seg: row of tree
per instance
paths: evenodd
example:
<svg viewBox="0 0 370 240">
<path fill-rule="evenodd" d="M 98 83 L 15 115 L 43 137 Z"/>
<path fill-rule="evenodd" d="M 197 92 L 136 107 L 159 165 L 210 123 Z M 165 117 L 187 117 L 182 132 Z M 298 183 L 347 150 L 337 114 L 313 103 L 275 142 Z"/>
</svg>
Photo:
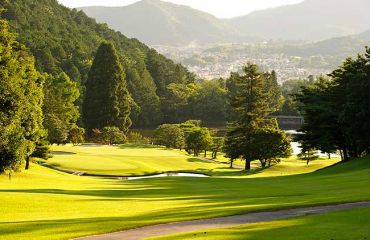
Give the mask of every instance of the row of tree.
<svg viewBox="0 0 370 240">
<path fill-rule="evenodd" d="M 204 157 L 207 157 L 207 151 L 212 152 L 212 159 L 217 158 L 217 153 L 221 151 L 223 147 L 223 138 L 215 136 L 217 132 L 212 132 L 207 128 L 201 126 L 201 120 L 189 120 L 184 123 L 180 124 L 164 124 L 158 127 L 155 132 L 154 137 L 154 143 L 158 145 L 166 146 L 167 148 L 184 149 L 190 154 L 191 153 L 197 158 L 201 152 L 204 152 Z"/>
<path fill-rule="evenodd" d="M 199 122 L 194 121 L 186 122 L 182 124 L 166 124 L 161 126 L 156 130 L 155 137 L 155 143 L 173 148 L 185 148 L 188 152 L 192 152 L 197 157 L 202 150 L 206 154 L 208 150 L 212 151 L 212 157 L 215 158 L 222 149 L 231 160 L 231 165 L 234 160 L 239 159 L 245 160 L 245 170 L 249 170 L 251 162 L 258 159 L 263 167 L 279 158 L 291 156 L 291 151 L 290 141 L 284 132 L 280 130 L 275 119 L 268 120 L 267 116 L 277 111 L 281 103 L 281 97 L 276 79 L 275 73 L 261 72 L 255 64 L 247 64 L 244 68 L 242 73 L 232 73 L 231 77 L 226 81 L 226 95 L 225 102 L 228 102 L 230 111 L 226 112 L 226 116 L 230 121 L 225 138 L 213 137 L 208 129 L 200 126 Z"/>
<path fill-rule="evenodd" d="M 331 73 L 329 78 L 322 77 L 313 84 L 302 88 L 301 93 L 297 94 L 296 98 L 299 108 L 305 119 L 305 123 L 301 130 L 304 134 L 300 135 L 298 139 L 302 144 L 304 151 L 308 152 L 314 150 L 318 150 L 328 153 L 340 151 L 344 161 L 370 153 L 370 100 L 369 96 L 370 90 L 370 48 L 366 48 L 365 54 L 359 55 L 356 59 L 348 58 L 341 67 Z"/>
</svg>

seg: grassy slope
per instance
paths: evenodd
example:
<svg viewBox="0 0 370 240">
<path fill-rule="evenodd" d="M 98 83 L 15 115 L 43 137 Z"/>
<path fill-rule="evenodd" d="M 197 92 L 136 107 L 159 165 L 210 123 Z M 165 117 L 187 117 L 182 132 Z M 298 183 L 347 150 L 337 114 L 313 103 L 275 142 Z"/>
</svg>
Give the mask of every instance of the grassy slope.
<svg viewBox="0 0 370 240">
<path fill-rule="evenodd" d="M 283 159 L 281 163 L 268 169 L 262 170 L 258 169 L 247 175 L 235 169 L 227 169 L 228 164 L 220 164 L 203 162 L 178 150 L 170 150 L 149 145 L 126 145 L 120 148 L 108 146 L 77 146 L 67 145 L 65 146 L 53 146 L 53 150 L 58 153 L 52 158 L 46 161 L 47 165 L 59 168 L 86 172 L 92 174 L 129 176 L 132 175 L 142 175 L 173 171 L 198 172 L 224 177 L 261 177 L 282 176 L 312 172 L 331 165 L 337 163 L 338 159 L 327 160 L 329 159 L 314 161 L 307 166 L 305 161 L 300 161 L 293 157 L 287 159 Z M 227 163 L 228 159 L 219 154 L 217 161 Z M 260 162 L 254 162 L 253 167 L 259 168 Z M 238 160 L 235 164 L 243 165 L 244 163 Z"/>
<path fill-rule="evenodd" d="M 69 145 L 65 146 L 54 146 L 52 150 L 60 152 L 45 163 L 51 166 L 60 168 L 80 171 L 84 171 L 91 174 L 112 175 L 120 175 L 125 176 L 138 175 L 142 175 L 165 172 L 172 171 L 190 171 L 194 172 L 201 171 L 208 171 L 220 167 L 220 164 L 210 163 L 204 162 L 186 155 L 185 153 L 175 150 L 168 150 L 163 148 L 159 148 L 144 146 L 131 146 L 121 148 L 108 146 L 76 146 Z"/>
<path fill-rule="evenodd" d="M 370 159 L 361 159 L 346 164 L 337 166 L 314 173 L 294 176 L 257 178 L 225 178 L 220 176 L 211 178 L 173 178 L 151 179 L 135 181 L 121 181 L 71 176 L 38 166 L 33 165 L 32 170 L 25 173 L 17 174 L 9 181 L 7 176 L 0 176 L 0 198 L 2 203 L 0 207 L 0 231 L 1 239 L 66 239 L 78 236 L 108 232 L 159 223 L 229 215 L 254 211 L 339 202 L 370 200 L 370 190 L 368 186 L 370 178 Z"/>
<path fill-rule="evenodd" d="M 326 214 L 300 217 L 284 220 L 275 221 L 263 223 L 253 224 L 232 228 L 207 231 L 189 233 L 163 237 L 159 238 L 150 238 L 153 240 L 181 240 L 185 239 L 200 240 L 222 240 L 226 239 L 231 240 L 260 240 L 273 239 L 296 240 L 351 240 L 351 239 L 362 240 L 369 239 L 370 235 L 370 217 L 370 208 L 365 209 L 360 209 L 335 212 Z"/>
<path fill-rule="evenodd" d="M 307 165 L 306 161 L 301 160 L 296 157 L 298 156 L 293 156 L 286 159 L 282 159 L 280 163 L 264 169 L 260 169 L 260 162 L 256 161 L 252 162 L 252 167 L 254 170 L 249 174 L 244 173 L 240 174 L 240 172 L 230 171 L 228 175 L 238 177 L 238 178 L 242 177 L 251 178 L 268 177 L 285 176 L 302 174 L 309 173 L 331 166 L 339 162 L 341 160 L 338 158 L 327 159 L 326 157 L 322 157 L 319 159 L 311 162 Z M 221 156 L 217 157 L 217 161 L 229 164 L 229 160 Z M 235 164 L 240 166 L 244 166 L 244 162 L 240 160 L 236 160 Z M 227 170 L 223 169 L 220 175 L 224 177 L 226 176 L 226 171 Z M 217 176 L 219 171 L 216 169 L 212 174 Z"/>
</svg>

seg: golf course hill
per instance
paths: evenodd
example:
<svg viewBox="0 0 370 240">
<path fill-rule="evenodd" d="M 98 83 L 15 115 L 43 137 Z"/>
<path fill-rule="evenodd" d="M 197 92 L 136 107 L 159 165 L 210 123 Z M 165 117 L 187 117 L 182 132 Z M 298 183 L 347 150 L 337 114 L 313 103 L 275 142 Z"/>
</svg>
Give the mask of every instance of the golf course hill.
<svg viewBox="0 0 370 240">
<path fill-rule="evenodd" d="M 248 174 L 239 169 L 229 169 L 227 165 L 197 161 L 190 161 L 191 157 L 180 151 L 160 148 L 140 148 L 133 146 L 112 147 L 104 146 L 81 146 L 75 147 L 67 145 L 53 148 L 56 153 L 48 164 L 60 167 L 83 170 L 96 173 L 121 174 L 140 174 L 173 170 L 196 170 L 214 176 L 205 178 L 179 177 L 155 178 L 130 181 L 114 179 L 72 175 L 33 163 L 30 170 L 0 176 L 0 196 L 3 202 L 1 208 L 0 230 L 2 239 L 66 239 L 129 229 L 156 224 L 217 217 L 272 210 L 370 200 L 370 191 L 368 187 L 370 167 L 370 158 L 367 157 L 329 166 L 339 160 L 320 160 L 322 170 L 311 169 L 309 173 L 302 174 L 309 168 L 304 161 L 288 159 L 275 166 Z M 313 216 L 300 219 L 255 225 L 269 229 L 263 236 L 273 236 L 275 227 L 286 226 L 297 228 L 300 232 L 309 230 L 312 222 L 318 218 L 325 224 L 330 217 Z M 357 222 L 353 217 L 359 211 L 338 213 L 340 220 L 338 224 Z M 250 230 L 251 225 L 235 230 L 224 230 L 233 232 L 234 239 L 242 239 L 243 231 Z M 279 235 L 286 236 L 287 228 L 280 227 Z M 369 233 L 368 228 L 362 227 L 360 233 Z M 290 172 L 289 176 L 283 176 L 284 169 Z M 256 232 L 248 231 L 251 236 Z M 362 224 L 369 224 L 367 219 Z"/>
</svg>

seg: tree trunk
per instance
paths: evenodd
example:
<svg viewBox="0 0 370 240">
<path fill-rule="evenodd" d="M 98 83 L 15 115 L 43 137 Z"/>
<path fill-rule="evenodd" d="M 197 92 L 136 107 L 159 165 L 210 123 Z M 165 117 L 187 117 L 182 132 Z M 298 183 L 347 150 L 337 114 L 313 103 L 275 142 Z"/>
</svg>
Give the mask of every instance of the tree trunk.
<svg viewBox="0 0 370 240">
<path fill-rule="evenodd" d="M 341 159 L 341 161 L 344 161 L 343 151 L 341 150 L 339 150 Z"/>
<path fill-rule="evenodd" d="M 216 159 L 217 157 L 217 151 L 215 152 L 214 153 L 213 159 Z"/>
<path fill-rule="evenodd" d="M 28 155 L 26 158 L 26 163 L 25 170 L 28 170 L 29 168 L 30 162 L 30 158 Z"/>
<path fill-rule="evenodd" d="M 343 161 L 345 162 L 349 161 L 348 150 L 349 149 L 345 148 L 343 150 Z"/>
<path fill-rule="evenodd" d="M 234 159 L 230 159 L 230 167 L 232 170 L 233 167 Z"/>
<path fill-rule="evenodd" d="M 251 168 L 251 162 L 249 160 L 245 160 L 245 171 L 249 171 Z"/>
<path fill-rule="evenodd" d="M 198 157 L 199 155 L 198 149 L 193 148 L 195 149 L 193 150 L 194 152 L 194 157 Z"/>
<path fill-rule="evenodd" d="M 261 167 L 264 168 L 266 167 L 267 161 L 265 160 L 260 160 L 261 164 Z"/>
<path fill-rule="evenodd" d="M 208 157 L 207 156 L 207 150 L 205 150 L 204 153 L 204 158 Z"/>
</svg>

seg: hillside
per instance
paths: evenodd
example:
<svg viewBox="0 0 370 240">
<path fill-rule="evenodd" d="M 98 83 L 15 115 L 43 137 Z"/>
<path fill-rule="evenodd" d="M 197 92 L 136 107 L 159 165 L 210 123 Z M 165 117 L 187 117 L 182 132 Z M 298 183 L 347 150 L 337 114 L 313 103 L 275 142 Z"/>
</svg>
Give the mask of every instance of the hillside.
<svg viewBox="0 0 370 240">
<path fill-rule="evenodd" d="M 134 37 L 150 45 L 180 45 L 194 43 L 204 44 L 218 42 L 227 42 L 234 41 L 238 36 L 238 32 L 221 20 L 211 15 L 191 8 L 186 6 L 178 5 L 158 0 L 142 0 L 142 1 L 123 7 L 90 7 L 80 8 L 88 15 L 97 19 L 98 22 L 107 23 L 110 27 L 131 37 Z"/>
<path fill-rule="evenodd" d="M 194 81 L 194 76 L 185 68 L 164 57 L 137 40 L 128 38 L 120 33 L 113 31 L 105 24 L 97 24 L 95 20 L 86 16 L 82 11 L 72 10 L 61 5 L 55 0 L 15 0 L 11 1 L 5 0 L 0 0 L 0 8 L 6 8 L 5 12 L 1 14 L 3 18 L 9 20 L 12 30 L 18 34 L 18 40 L 29 48 L 36 59 L 36 66 L 39 71 L 54 74 L 65 71 L 71 79 L 79 84 L 81 93 L 84 93 L 84 85 L 97 48 L 104 41 L 112 42 L 116 48 L 126 72 L 126 78 L 131 94 L 140 108 L 145 110 L 136 109 L 133 118 L 136 125 L 156 124 L 161 121 L 161 115 L 171 116 L 171 112 L 165 112 L 161 111 L 162 103 L 159 99 L 166 99 L 167 86 L 171 83 L 186 83 Z M 83 94 L 79 101 L 83 100 Z"/>
<path fill-rule="evenodd" d="M 370 17 L 369 13 L 370 5 L 370 1 L 366 0 L 324 0 L 306 0 L 299 4 L 291 5 L 265 10 L 255 12 L 248 15 L 229 20 L 228 22 L 244 34 L 258 37 L 262 37 L 266 39 L 283 40 L 308 40 L 317 41 L 335 37 L 356 34 L 364 31 L 370 28 Z"/>
<path fill-rule="evenodd" d="M 364 46 L 370 46 L 370 30 L 369 30 L 362 33 L 348 36 L 333 38 L 313 43 L 297 46 L 288 45 L 283 47 L 282 52 L 288 55 L 301 56 L 303 57 L 316 55 L 327 56 L 331 56 L 337 58 L 338 61 L 341 61 L 345 58 L 349 56 L 353 56 L 363 51 Z"/>
<path fill-rule="evenodd" d="M 89 16 L 96 18 L 98 22 L 107 23 L 110 27 L 127 35 L 138 39 L 150 45 L 182 46 L 193 43 L 206 44 L 241 42 L 251 42 L 264 39 L 281 40 L 291 40 L 320 41 L 326 39 L 360 33 L 370 28 L 370 16 L 367 11 L 370 7 L 370 0 L 356 0 L 352 1 L 344 0 L 306 0 L 302 3 L 254 12 L 245 16 L 229 19 L 219 19 L 207 13 L 196 10 L 189 7 L 166 2 L 159 0 L 143 0 L 128 6 L 122 7 L 89 7 L 81 8 Z"/>
</svg>

